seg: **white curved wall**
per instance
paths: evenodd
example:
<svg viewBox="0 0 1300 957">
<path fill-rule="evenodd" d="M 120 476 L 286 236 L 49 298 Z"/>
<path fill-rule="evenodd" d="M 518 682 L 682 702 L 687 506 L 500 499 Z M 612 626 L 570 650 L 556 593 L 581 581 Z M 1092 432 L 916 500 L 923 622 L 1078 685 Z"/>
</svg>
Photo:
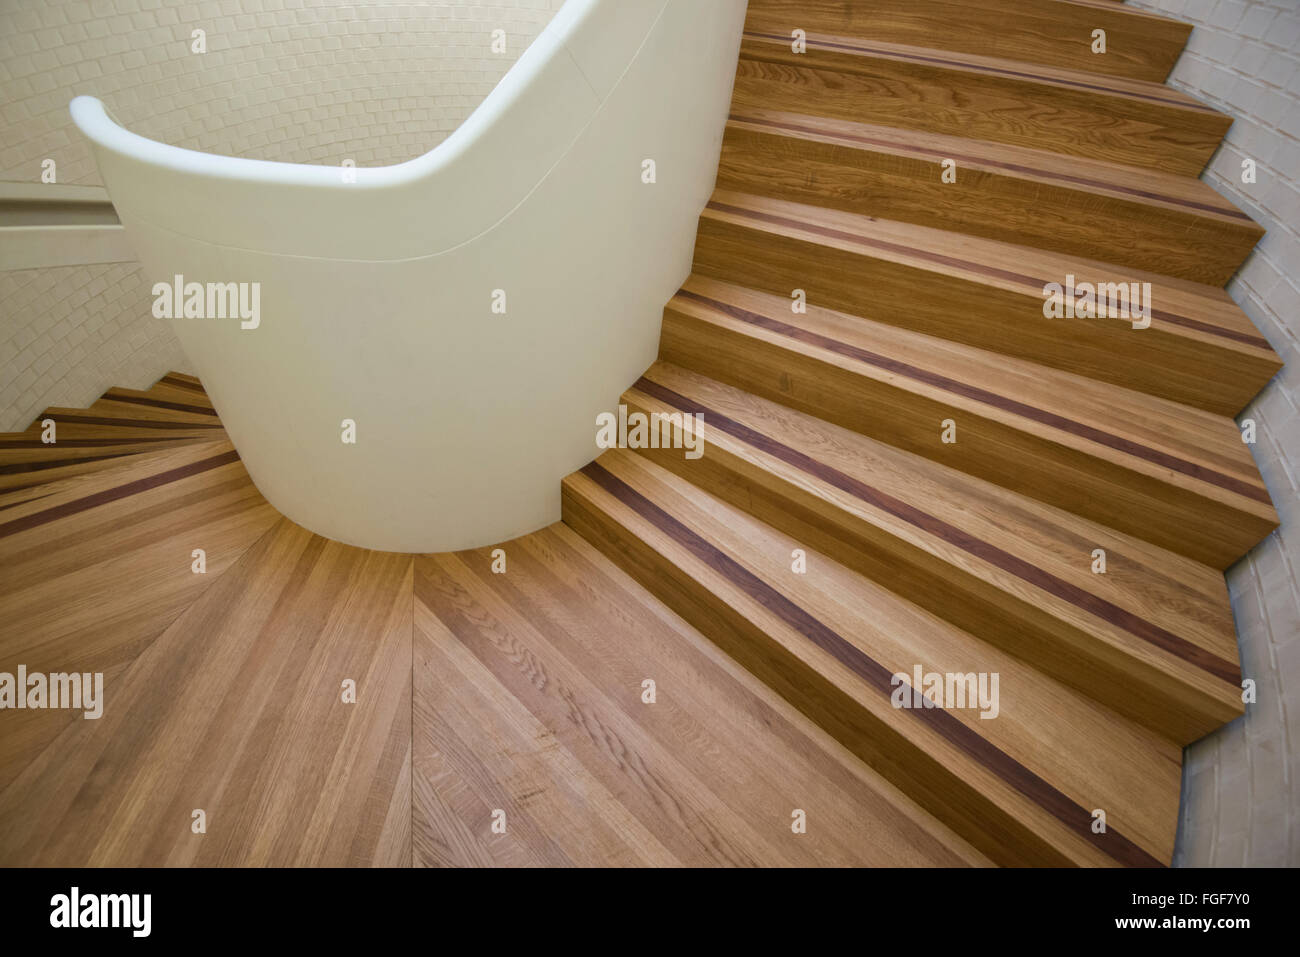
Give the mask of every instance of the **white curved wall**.
<svg viewBox="0 0 1300 957">
<path fill-rule="evenodd" d="M 232 320 L 177 319 L 174 327 L 260 490 L 286 515 L 315 532 L 354 545 L 396 551 L 445 551 L 501 541 L 558 520 L 560 479 L 596 456 L 595 419 L 655 359 L 662 307 L 688 273 L 698 215 L 712 189 L 744 15 L 745 0 L 571 0 L 475 114 L 434 152 L 400 166 L 357 170 L 353 183 L 336 167 L 309 167 L 222 158 L 162 147 L 113 126 L 93 102 L 78 101 L 73 114 L 92 140 L 109 192 L 151 279 L 260 283 L 261 325 L 248 331 Z M 340 441 L 343 419 L 357 422 L 356 445 Z M 491 310 L 495 290 L 506 291 L 506 315 Z M 656 162 L 657 183 L 642 182 L 645 159 Z"/>
<path fill-rule="evenodd" d="M 53 159 L 60 184 L 102 184 L 87 141 L 74 129 L 67 102 L 85 92 L 103 98 L 127 127 L 163 142 L 228 155 L 298 163 L 337 163 L 350 156 L 360 166 L 400 163 L 435 147 L 470 115 L 558 10 L 564 0 L 187 0 L 0 0 L 0 181 L 39 184 L 42 160 Z M 113 385 L 146 388 L 170 368 L 193 373 L 168 322 L 151 318 L 149 286 L 137 262 L 15 270 L 0 261 L 0 431 L 23 429 L 47 406 L 87 406 Z M 196 26 L 207 30 L 208 53 L 192 54 L 189 35 Z M 490 49 L 494 29 L 506 32 L 505 53 Z"/>
</svg>

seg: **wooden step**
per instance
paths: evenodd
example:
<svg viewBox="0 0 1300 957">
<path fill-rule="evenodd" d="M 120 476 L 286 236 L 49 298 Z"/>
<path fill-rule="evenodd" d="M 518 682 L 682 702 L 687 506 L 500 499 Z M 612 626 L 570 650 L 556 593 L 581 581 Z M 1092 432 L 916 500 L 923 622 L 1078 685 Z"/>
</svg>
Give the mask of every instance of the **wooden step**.
<svg viewBox="0 0 1300 957">
<path fill-rule="evenodd" d="M 660 361 L 622 398 L 630 413 L 670 416 L 703 441 L 701 457 L 685 457 L 679 448 L 640 449 L 640 454 L 969 632 L 1182 745 L 1196 739 L 1243 713 L 1236 639 L 1223 575 L 1202 565 L 926 459 Z M 1106 573 L 1092 572 L 1097 548 L 1105 550 Z"/>
<path fill-rule="evenodd" d="M 178 402 L 212 408 L 212 403 L 200 381 L 195 377 L 176 372 L 169 372 L 146 391 L 145 395 Z"/>
<path fill-rule="evenodd" d="M 1017 360 L 810 305 L 805 314 L 792 314 L 789 301 L 729 284 L 692 278 L 665 310 L 660 355 L 664 360 L 939 462 L 1223 570 L 1277 526 L 1276 514 L 1247 447 L 1232 420 Z M 944 442 L 944 422 L 955 423 L 955 441 Z"/>
<path fill-rule="evenodd" d="M 30 866 L 397 866 L 410 864 L 412 556 L 370 551 L 329 542 L 276 515 L 244 477 L 244 506 L 215 469 L 180 481 L 204 486 L 171 484 L 141 495 L 164 494 L 172 504 L 147 516 L 151 529 L 136 529 L 128 499 L 105 507 L 124 512 L 126 534 L 81 537 L 101 563 L 117 559 L 110 575 L 93 563 L 78 575 L 72 546 L 42 559 L 71 577 L 49 585 L 60 597 L 117 579 L 117 589 L 100 596 L 101 612 L 148 614 L 157 632 L 130 662 L 105 675 L 103 717 L 94 721 L 48 709 L 34 714 L 64 718 L 64 727 L 0 794 L 0 860 Z M 190 574 L 188 549 L 209 542 L 209 574 Z M 207 835 L 192 835 L 187 823 L 194 805 L 207 811 Z M 340 703 L 340 681 L 356 680 L 357 702 Z M 93 645 L 102 635 L 92 631 L 82 642 Z M 159 613 L 179 605 L 168 621 Z M 64 670 L 70 659 L 52 657 Z"/>
<path fill-rule="evenodd" d="M 991 862 L 938 822 L 662 604 L 567 526 L 558 524 L 500 546 L 509 561 L 507 574 L 493 573 L 495 548 L 416 557 L 412 796 L 414 861 L 425 866 L 987 866 Z M 512 839 L 503 842 L 482 825 L 484 807 L 505 810 Z M 816 823 L 803 834 L 791 834 L 791 813 L 799 807 Z M 647 676 L 657 684 L 653 706 L 640 700 Z"/>
<path fill-rule="evenodd" d="M 155 434 L 147 437 L 129 438 L 98 438 L 80 439 L 64 438 L 47 446 L 38 438 L 25 437 L 21 438 L 0 437 L 0 491 L 28 485 L 34 480 L 45 481 L 95 469 L 92 463 L 102 459 L 117 459 L 123 456 L 157 451 L 177 445 L 200 443 L 222 438 L 222 433 L 209 433 L 196 437 Z M 70 468 L 80 471 L 61 471 Z"/>
<path fill-rule="evenodd" d="M 207 395 L 198 377 L 183 373 L 172 371 L 162 377 L 159 382 Z"/>
<path fill-rule="evenodd" d="M 1223 415 L 1236 415 L 1282 366 L 1275 352 L 1223 290 L 1091 260 L 931 228 L 719 189 L 701 216 L 693 269 L 699 275 L 741 284 L 789 298 L 797 288 L 819 305 L 1034 362 Z M 1044 313 L 1048 283 L 1065 285 L 1070 275 L 1079 283 L 1150 283 L 1150 327 L 1137 329 L 1128 318 L 1048 318 Z"/>
<path fill-rule="evenodd" d="M 1179 793 L 1181 752 L 1177 747 L 949 624 L 631 452 L 614 450 L 563 482 L 564 520 L 732 656 L 943 822 L 1000 864 L 1160 865 L 1171 858 Z M 911 677 L 919 666 L 923 673 L 999 675 L 998 714 L 985 719 L 973 708 L 894 707 L 895 675 Z M 791 556 L 797 548 L 806 551 L 808 573 L 792 573 Z M 1106 811 L 1106 833 L 1092 833 L 1093 811 Z"/>
<path fill-rule="evenodd" d="M 757 108 L 809 113 L 846 120 L 967 137 L 1197 177 L 1220 144 L 1232 120 L 1183 93 L 1158 84 L 986 57 L 837 36 L 809 34 L 806 53 L 794 53 L 788 36 L 747 32 L 743 40 L 731 111 L 743 115 Z"/>
<path fill-rule="evenodd" d="M 40 496 L 39 487 L 117 466 L 124 458 L 138 454 L 153 453 L 173 446 L 224 441 L 225 432 L 198 381 L 172 372 L 174 384 L 169 384 L 166 377 L 148 391 L 113 388 L 89 408 L 47 407 L 25 431 L 0 434 L 0 508 Z M 55 442 L 47 444 L 42 439 L 46 419 L 56 423 Z"/>
<path fill-rule="evenodd" d="M 280 517 L 255 489 L 232 446 L 225 441 L 181 446 L 117 461 L 117 467 L 83 477 L 0 513 L 0 671 L 25 664 L 30 672 L 104 672 L 108 684 L 250 545 Z M 72 721 L 81 722 L 81 716 L 65 710 L 9 712 L 0 750 L 0 788 L 4 787 Z M 205 549 L 206 573 L 194 573 L 192 551 Z"/>
<path fill-rule="evenodd" d="M 183 426 L 195 430 L 221 428 L 215 411 L 197 406 L 181 408 L 179 403 L 162 404 L 162 399 L 147 405 L 133 397 L 114 395 L 115 389 L 105 395 L 82 413 L 137 427 L 179 428 Z"/>
<path fill-rule="evenodd" d="M 118 405 L 129 405 L 152 411 L 166 411 L 186 413 L 198 416 L 214 417 L 216 413 L 206 395 L 201 395 L 168 385 L 161 382 L 147 390 L 132 390 L 120 388 L 110 389 L 103 397 L 103 401 L 111 401 Z"/>
<path fill-rule="evenodd" d="M 6 508 L 16 504 L 45 496 L 49 489 L 91 474 L 117 467 L 128 461 L 136 454 L 145 454 L 175 447 L 172 443 L 161 443 L 140 451 L 128 451 L 81 460 L 71 459 L 60 462 L 24 463 L 18 466 L 9 466 L 10 471 L 0 471 L 0 508 Z"/>
<path fill-rule="evenodd" d="M 748 31 L 789 36 L 796 28 L 813 33 L 866 37 L 885 42 L 939 47 L 952 51 L 994 56 L 1087 72 L 1163 82 L 1182 51 L 1192 27 L 1188 24 L 1108 2 L 1039 0 L 807 0 L 750 0 L 746 25 Z M 1106 30 L 1106 54 L 1093 54 L 1093 30 Z"/>
<path fill-rule="evenodd" d="M 1263 235 L 1262 228 L 1201 180 L 1028 148 L 779 111 L 752 110 L 727 122 L 717 187 L 979 236 L 1215 285 L 1225 285 Z M 956 162 L 955 182 L 943 182 L 943 162 Z"/>
<path fill-rule="evenodd" d="M 43 411 L 41 418 L 55 420 L 57 440 L 74 439 L 155 437 L 161 435 L 177 438 L 198 438 L 208 440 L 219 438 L 224 429 L 215 416 L 155 408 L 146 408 L 119 402 L 99 400 L 92 407 L 85 409 L 55 407 Z"/>
<path fill-rule="evenodd" d="M 167 451 L 193 445 L 210 445 L 227 441 L 224 431 L 203 432 L 202 438 L 170 438 L 142 443 L 131 440 L 109 441 L 103 445 L 92 440 L 72 443 L 73 458 L 55 457 L 0 465 L 0 511 L 22 503 L 64 492 L 97 476 L 99 481 L 111 481 L 114 470 L 132 469 L 134 456 L 160 455 Z M 32 448 L 11 448 L 7 456 L 29 455 L 40 440 L 28 435 L 24 442 Z M 0 437 L 0 463 L 7 461 L 4 443 L 5 437 Z M 86 455 L 98 456 L 91 458 L 78 458 Z"/>
</svg>

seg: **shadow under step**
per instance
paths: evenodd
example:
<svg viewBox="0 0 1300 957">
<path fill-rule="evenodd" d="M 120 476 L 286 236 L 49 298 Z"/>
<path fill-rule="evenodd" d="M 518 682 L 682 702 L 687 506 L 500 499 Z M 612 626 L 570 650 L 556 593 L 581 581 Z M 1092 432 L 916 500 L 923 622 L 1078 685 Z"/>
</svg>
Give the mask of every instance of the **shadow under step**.
<svg viewBox="0 0 1300 957">
<path fill-rule="evenodd" d="M 1093 74 L 1009 60 L 839 36 L 808 34 L 806 52 L 795 53 L 789 35 L 746 32 L 743 37 L 731 112 L 773 109 L 959 136 L 1198 177 L 1231 125 L 1231 118 L 1178 91 L 1160 84 Z"/>
<path fill-rule="evenodd" d="M 1135 269 L 1218 286 L 1226 284 L 1263 235 L 1263 229 L 1200 179 L 970 139 L 778 111 L 754 110 L 732 116 L 726 127 L 717 187 L 962 233 L 1105 262 L 1121 262 Z M 956 164 L 946 174 L 943 163 Z"/>
<path fill-rule="evenodd" d="M 789 301 L 737 286 L 692 277 L 665 310 L 660 349 L 661 359 L 983 479 L 1219 569 L 1226 568 L 1277 526 L 1277 517 L 1247 446 L 1233 420 L 1054 370 L 810 305 L 805 314 L 793 314 Z"/>
<path fill-rule="evenodd" d="M 954 831 L 1001 864 L 1158 866 L 1170 861 L 1179 796 L 1181 752 L 1177 747 L 816 552 L 807 550 L 807 574 L 792 572 L 791 552 L 807 547 L 633 453 L 615 449 L 563 482 L 563 519 L 704 634 Z M 983 709 L 953 695 L 942 707 L 925 707 L 910 687 L 919 668 L 924 688 L 932 675 L 984 677 L 987 692 L 996 673 L 998 693 L 983 698 Z M 1092 832 L 1095 810 L 1106 812 L 1106 833 Z"/>
<path fill-rule="evenodd" d="M 822 34 L 866 37 L 892 43 L 942 47 L 952 51 L 986 55 L 1089 72 L 1163 83 L 1180 55 L 1192 30 L 1189 24 L 1114 4 L 1042 0 L 811 0 L 750 0 L 746 24 L 748 31 L 789 36 L 797 29 Z M 1106 53 L 1093 53 L 1094 29 L 1106 31 Z"/>
<path fill-rule="evenodd" d="M 1242 714 L 1240 671 L 1233 620 L 1222 573 L 955 470 L 661 361 L 622 397 L 630 413 L 664 417 L 701 438 L 703 455 L 688 459 L 676 448 L 640 449 L 642 455 L 935 614 L 1179 744 L 1188 744 Z M 1097 548 L 1104 551 L 1105 573 L 1095 573 Z"/>
<path fill-rule="evenodd" d="M 922 226 L 719 189 L 701 215 L 694 258 L 694 273 L 788 297 L 797 289 L 819 305 L 1026 360 L 1227 416 L 1236 415 L 1282 366 L 1279 357 L 1224 290 L 1102 262 Z M 1095 318 L 1084 308 L 1086 285 L 1092 286 Z M 1050 300 L 1059 287 L 1061 316 Z M 1067 299 L 1076 306 L 1073 317 L 1066 311 Z M 1067 296 L 1072 276 L 1076 295 Z"/>
</svg>

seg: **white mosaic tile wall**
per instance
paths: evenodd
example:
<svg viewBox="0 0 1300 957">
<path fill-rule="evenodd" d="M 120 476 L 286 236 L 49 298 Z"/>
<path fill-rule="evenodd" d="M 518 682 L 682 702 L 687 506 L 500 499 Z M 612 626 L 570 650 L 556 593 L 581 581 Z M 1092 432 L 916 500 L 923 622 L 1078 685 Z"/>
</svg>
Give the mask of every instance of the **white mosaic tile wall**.
<svg viewBox="0 0 1300 957">
<path fill-rule="evenodd" d="M 137 264 L 127 263 L 8 271 L 0 271 L 0 335 L 0 367 L 5 371 L 0 386 L 0 432 L 23 429 L 47 406 L 87 407 L 110 387 L 147 388 L 168 370 L 185 371 L 185 361 L 167 321 L 154 319 L 150 312 L 152 300 Z"/>
<path fill-rule="evenodd" d="M 1259 700 L 1243 718 L 1187 750 L 1184 776 L 1183 815 L 1175 863 L 1188 866 L 1300 865 L 1300 531 L 1300 4 L 1293 0 L 1134 0 L 1134 5 L 1191 22 L 1196 28 L 1170 82 L 1235 117 L 1235 122 L 1204 178 L 1269 230 L 1228 289 L 1288 365 L 1245 413 L 1260 425 L 1255 455 L 1282 520 L 1282 526 L 1227 575 L 1239 632 L 1244 671 L 1259 684 Z M 1258 166 L 1258 182 L 1241 183 L 1242 159 L 1253 158 Z"/>
<path fill-rule="evenodd" d="M 334 164 L 351 157 L 359 167 L 398 163 L 430 150 L 461 124 L 563 4 L 563 0 L 353 0 L 0 0 L 0 181 L 37 182 L 43 159 L 54 159 L 59 183 L 102 186 L 88 147 L 70 123 L 66 104 L 79 92 L 99 96 L 123 125 L 151 138 L 194 149 L 260 159 Z M 123 265 L 0 273 L 0 431 L 24 428 L 46 405 L 82 405 L 113 384 L 135 385 L 186 365 L 170 329 L 149 317 L 146 283 L 136 268 Z M 113 298 L 75 302 L 83 290 L 119 290 Z M 205 30 L 208 53 L 191 53 L 194 29 Z M 491 52 L 492 30 L 506 31 L 506 53 Z"/>
</svg>

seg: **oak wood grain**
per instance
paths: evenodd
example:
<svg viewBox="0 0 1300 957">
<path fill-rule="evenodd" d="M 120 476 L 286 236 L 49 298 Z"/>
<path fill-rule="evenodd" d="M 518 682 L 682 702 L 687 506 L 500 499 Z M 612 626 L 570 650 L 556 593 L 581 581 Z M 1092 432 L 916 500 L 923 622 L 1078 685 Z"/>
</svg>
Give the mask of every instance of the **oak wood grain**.
<svg viewBox="0 0 1300 957">
<path fill-rule="evenodd" d="M 754 110 L 731 117 L 726 129 L 718 181 L 718 188 L 817 205 L 1037 248 L 1215 285 L 1226 284 L 1264 232 L 1201 180 L 977 140 L 775 111 Z M 953 182 L 944 181 L 942 163 L 954 162 Z"/>
<path fill-rule="evenodd" d="M 926 46 L 1163 83 L 1191 33 L 1189 24 L 1112 3 L 1005 0 L 818 0 L 750 0 L 746 25 L 748 30 L 789 35 L 795 28 L 816 33 L 866 37 L 889 42 Z M 1103 56 L 1092 52 L 1092 30 L 1103 29 L 1107 32 L 1107 51 Z"/>
</svg>

